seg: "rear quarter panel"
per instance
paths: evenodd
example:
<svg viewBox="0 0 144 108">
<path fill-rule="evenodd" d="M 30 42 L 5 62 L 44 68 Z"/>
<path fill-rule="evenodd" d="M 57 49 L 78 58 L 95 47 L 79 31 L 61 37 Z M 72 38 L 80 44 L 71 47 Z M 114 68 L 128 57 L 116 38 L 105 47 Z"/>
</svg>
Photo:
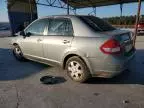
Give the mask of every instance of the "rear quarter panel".
<svg viewBox="0 0 144 108">
<path fill-rule="evenodd" d="M 78 53 L 78 55 L 85 59 L 85 60 L 89 67 L 91 71 L 91 72 L 98 71 L 111 71 L 114 65 L 115 66 L 119 66 L 120 69 L 124 64 L 128 58 L 128 57 L 123 56 L 122 54 L 114 55 L 104 54 L 100 49 L 100 48 L 105 42 L 111 38 L 111 36 L 105 35 L 105 36 L 100 34 L 96 34 L 96 36 L 94 37 L 80 37 L 76 36 L 73 40 L 71 47 L 71 48 L 76 50 L 76 51 L 81 53 Z"/>
<path fill-rule="evenodd" d="M 104 61 L 104 57 L 105 59 L 108 55 L 103 54 L 100 49 L 101 45 L 107 40 L 108 40 L 108 37 L 75 37 L 73 40 L 71 47 L 71 48 L 75 49 L 77 52 L 81 52 L 79 54 L 81 55 L 78 55 L 83 57 L 90 58 L 97 58 L 97 62 L 102 63 L 100 62 Z"/>
</svg>

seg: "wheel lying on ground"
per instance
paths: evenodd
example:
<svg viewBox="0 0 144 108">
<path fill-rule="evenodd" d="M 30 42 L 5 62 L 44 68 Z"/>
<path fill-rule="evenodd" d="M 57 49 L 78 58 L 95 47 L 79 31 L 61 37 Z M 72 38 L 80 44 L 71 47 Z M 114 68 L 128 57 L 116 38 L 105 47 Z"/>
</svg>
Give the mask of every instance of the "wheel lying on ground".
<svg viewBox="0 0 144 108">
<path fill-rule="evenodd" d="M 90 78 L 90 73 L 88 68 L 84 62 L 84 61 L 79 58 L 80 57 L 75 56 L 70 58 L 69 58 L 67 62 L 66 63 L 66 68 L 65 68 L 69 77 L 73 80 L 77 82 L 83 83 L 84 82 Z"/>
<path fill-rule="evenodd" d="M 25 59 L 23 56 L 23 54 L 19 46 L 18 45 L 14 45 L 13 52 L 13 54 L 17 60 L 22 61 L 26 60 Z"/>
</svg>

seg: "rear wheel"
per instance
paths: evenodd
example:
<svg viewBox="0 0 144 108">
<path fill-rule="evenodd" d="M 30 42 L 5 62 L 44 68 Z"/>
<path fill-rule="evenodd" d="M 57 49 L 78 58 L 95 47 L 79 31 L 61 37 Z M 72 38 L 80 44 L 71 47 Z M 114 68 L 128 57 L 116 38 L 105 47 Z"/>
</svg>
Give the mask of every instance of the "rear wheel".
<svg viewBox="0 0 144 108">
<path fill-rule="evenodd" d="M 14 45 L 13 52 L 14 55 L 16 59 L 20 61 L 24 61 L 25 59 L 23 56 L 23 54 L 19 46 L 18 45 Z"/>
<path fill-rule="evenodd" d="M 70 58 L 69 58 L 67 62 L 66 63 L 66 70 L 69 77 L 73 80 L 77 82 L 81 82 L 80 83 L 84 82 L 90 77 L 90 73 L 89 70 L 83 60 L 82 61 L 79 57 L 75 56 Z"/>
</svg>

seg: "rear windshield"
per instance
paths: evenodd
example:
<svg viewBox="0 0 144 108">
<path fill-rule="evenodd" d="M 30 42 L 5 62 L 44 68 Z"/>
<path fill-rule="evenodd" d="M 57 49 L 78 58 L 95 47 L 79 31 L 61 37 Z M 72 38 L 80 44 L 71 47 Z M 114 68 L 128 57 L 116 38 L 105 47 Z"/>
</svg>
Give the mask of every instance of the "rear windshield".
<svg viewBox="0 0 144 108">
<path fill-rule="evenodd" d="M 99 18 L 92 16 L 79 16 L 80 20 L 81 20 L 87 25 L 95 31 L 111 31 L 116 29 L 113 27 L 105 21 Z"/>
</svg>

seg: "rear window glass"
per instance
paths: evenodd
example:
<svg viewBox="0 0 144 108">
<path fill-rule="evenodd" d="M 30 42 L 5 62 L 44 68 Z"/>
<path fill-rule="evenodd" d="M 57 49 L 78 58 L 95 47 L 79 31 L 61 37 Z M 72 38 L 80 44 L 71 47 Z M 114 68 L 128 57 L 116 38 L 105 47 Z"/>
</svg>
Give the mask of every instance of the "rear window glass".
<svg viewBox="0 0 144 108">
<path fill-rule="evenodd" d="M 95 31 L 111 31 L 116 29 L 111 25 L 109 24 L 105 21 L 99 18 L 92 16 L 79 16 L 80 19 L 87 25 Z"/>
</svg>

